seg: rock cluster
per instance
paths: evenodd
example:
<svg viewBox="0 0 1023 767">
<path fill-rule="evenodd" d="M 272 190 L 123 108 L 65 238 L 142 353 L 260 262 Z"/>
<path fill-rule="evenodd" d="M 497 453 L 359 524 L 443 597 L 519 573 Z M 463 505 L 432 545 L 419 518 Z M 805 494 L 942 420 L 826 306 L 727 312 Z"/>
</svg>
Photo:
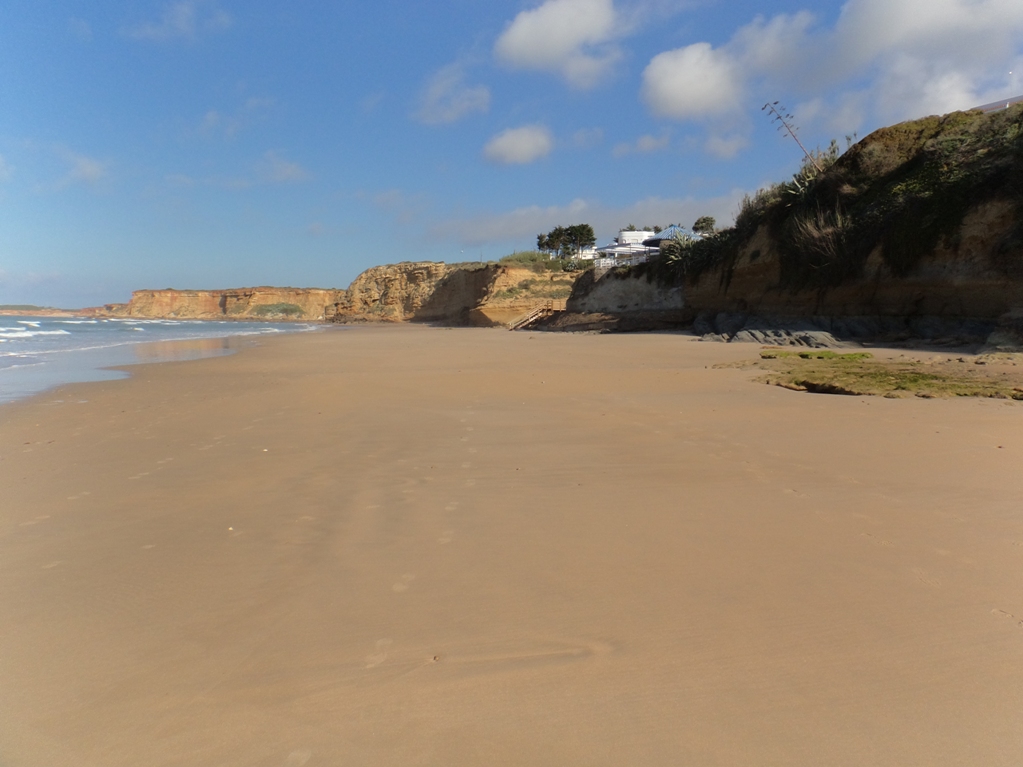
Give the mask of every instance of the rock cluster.
<svg viewBox="0 0 1023 767">
<path fill-rule="evenodd" d="M 694 319 L 692 330 L 706 341 L 731 342 L 747 342 L 772 345 L 829 348 L 844 346 L 864 341 L 903 341 L 914 339 L 945 345 L 983 344 L 992 349 L 1005 350 L 1023 349 L 1023 327 L 1018 328 L 1009 320 L 1003 320 L 1001 325 L 993 320 L 947 318 L 935 316 L 906 317 L 872 316 L 833 317 L 813 316 L 800 318 L 764 316 L 735 312 L 703 312 Z"/>
</svg>

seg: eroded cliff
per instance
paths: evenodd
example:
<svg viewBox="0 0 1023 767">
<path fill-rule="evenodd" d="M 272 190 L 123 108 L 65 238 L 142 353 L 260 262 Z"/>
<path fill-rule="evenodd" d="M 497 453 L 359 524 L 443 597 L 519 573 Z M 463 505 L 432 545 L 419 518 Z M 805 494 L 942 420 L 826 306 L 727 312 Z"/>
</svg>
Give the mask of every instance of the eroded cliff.
<svg viewBox="0 0 1023 767">
<path fill-rule="evenodd" d="M 576 276 L 563 273 L 537 273 L 529 269 L 495 264 L 448 264 L 432 262 L 411 262 L 370 268 L 358 276 L 347 290 L 339 293 L 336 303 L 328 313 L 334 322 L 410 321 L 470 325 L 504 325 L 545 301 L 559 301 L 568 296 Z"/>
<path fill-rule="evenodd" d="M 588 286 L 581 282 L 569 304 L 591 311 L 629 311 L 633 305 L 658 304 L 668 288 L 681 288 L 688 317 L 724 314 L 766 317 L 858 317 L 895 318 L 909 322 L 926 317 L 948 320 L 979 320 L 1023 329 L 1023 103 L 995 114 L 959 113 L 904 123 L 874 132 L 818 172 L 809 164 L 789 182 L 772 185 L 745 201 L 734 226 L 702 241 L 678 244 L 676 250 L 622 274 L 605 277 Z"/>
<path fill-rule="evenodd" d="M 435 262 L 408 262 L 399 264 L 373 267 L 360 274 L 345 291 L 339 293 L 332 314 L 332 319 L 339 322 L 368 321 L 452 321 L 467 320 L 469 311 L 482 303 L 490 292 L 497 267 L 490 265 L 475 267 L 456 266 Z"/>
</svg>

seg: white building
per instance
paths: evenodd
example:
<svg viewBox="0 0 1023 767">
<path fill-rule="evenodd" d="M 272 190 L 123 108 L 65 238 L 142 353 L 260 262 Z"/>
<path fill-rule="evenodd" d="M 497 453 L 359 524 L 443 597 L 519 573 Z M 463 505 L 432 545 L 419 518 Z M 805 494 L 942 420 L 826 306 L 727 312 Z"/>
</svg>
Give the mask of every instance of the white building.
<svg viewBox="0 0 1023 767">
<path fill-rule="evenodd" d="M 634 259 L 638 257 L 646 257 L 658 252 L 659 248 L 644 246 L 643 241 L 653 237 L 655 232 L 647 230 L 620 230 L 613 243 L 596 249 L 595 258 L 612 259 Z"/>
</svg>

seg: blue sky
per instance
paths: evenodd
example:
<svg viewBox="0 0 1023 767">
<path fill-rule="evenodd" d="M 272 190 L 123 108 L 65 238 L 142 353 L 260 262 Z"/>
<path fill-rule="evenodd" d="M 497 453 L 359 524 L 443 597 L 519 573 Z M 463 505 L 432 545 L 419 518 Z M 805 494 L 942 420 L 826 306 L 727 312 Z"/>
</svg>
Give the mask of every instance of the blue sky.
<svg viewBox="0 0 1023 767">
<path fill-rule="evenodd" d="M 797 170 L 801 152 L 759 110 L 765 101 L 778 99 L 794 113 L 804 142 L 813 146 L 902 120 L 1023 94 L 1023 3 L 1018 0 L 878 0 L 746 2 L 742 0 L 574 0 L 414 3 L 392 0 L 288 3 L 232 0 L 6 1 L 0 7 L 0 302 L 80 306 L 126 300 L 136 288 L 205 288 L 271 285 L 344 287 L 367 266 L 394 261 L 493 258 L 533 246 L 536 234 L 559 224 L 591 223 L 603 243 L 625 224 L 690 224 L 701 214 L 729 222 L 743 194 Z"/>
</svg>

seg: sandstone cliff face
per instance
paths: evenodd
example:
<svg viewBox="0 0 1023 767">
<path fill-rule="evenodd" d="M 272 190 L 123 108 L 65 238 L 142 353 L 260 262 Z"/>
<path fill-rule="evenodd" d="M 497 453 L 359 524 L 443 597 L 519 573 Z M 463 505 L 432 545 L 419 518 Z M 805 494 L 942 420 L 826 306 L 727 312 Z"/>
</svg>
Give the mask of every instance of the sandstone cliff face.
<svg viewBox="0 0 1023 767">
<path fill-rule="evenodd" d="M 725 311 L 784 316 L 928 316 L 997 319 L 1023 312 L 1023 275 L 1008 273 L 998 265 L 1006 257 L 1001 246 L 1016 225 L 1015 201 L 995 200 L 976 206 L 964 218 L 958 230 L 934 250 L 921 258 L 909 273 L 897 276 L 876 251 L 869 256 L 861 275 L 824 290 L 782 288 L 781 261 L 777 247 L 764 226 L 758 231 L 729 269 L 711 271 L 684 289 L 686 306 L 692 313 Z"/>
<path fill-rule="evenodd" d="M 572 295 L 568 300 L 566 308 L 569 312 L 618 314 L 643 313 L 679 313 L 684 307 L 683 290 L 679 287 L 663 286 L 643 276 L 621 275 L 614 271 L 608 273 L 598 279 L 594 279 L 594 272 L 590 271 L 580 278 Z"/>
<path fill-rule="evenodd" d="M 497 267 L 489 265 L 469 269 L 433 262 L 411 262 L 370 268 L 358 276 L 347 290 L 339 294 L 332 317 L 336 321 L 433 321 L 465 319 L 471 309 L 482 303 L 490 292 Z"/>
<path fill-rule="evenodd" d="M 495 264 L 459 266 L 430 262 L 413 262 L 371 268 L 359 275 L 347 290 L 340 293 L 328 317 L 336 322 L 409 321 L 492 326 L 506 324 L 545 301 L 563 299 L 570 291 L 575 276 L 562 273 L 538 274 L 528 269 Z"/>
<path fill-rule="evenodd" d="M 293 320 L 316 321 L 324 318 L 326 308 L 336 302 L 337 291 L 329 289 L 308 289 L 260 287 L 222 290 L 134 290 L 130 303 L 107 305 L 106 310 L 115 316 L 185 319 L 230 319 Z"/>
<path fill-rule="evenodd" d="M 503 325 L 527 312 L 542 302 L 566 297 L 576 276 L 562 273 L 538 274 L 528 269 L 493 264 L 479 265 L 453 265 L 429 262 L 414 262 L 370 268 L 358 276 L 347 290 L 278 288 L 266 287 L 219 290 L 136 290 L 128 304 L 110 304 L 95 310 L 96 314 L 130 317 L 186 319 L 243 319 L 353 322 L 392 321 L 442 322 L 451 324 Z"/>
</svg>

